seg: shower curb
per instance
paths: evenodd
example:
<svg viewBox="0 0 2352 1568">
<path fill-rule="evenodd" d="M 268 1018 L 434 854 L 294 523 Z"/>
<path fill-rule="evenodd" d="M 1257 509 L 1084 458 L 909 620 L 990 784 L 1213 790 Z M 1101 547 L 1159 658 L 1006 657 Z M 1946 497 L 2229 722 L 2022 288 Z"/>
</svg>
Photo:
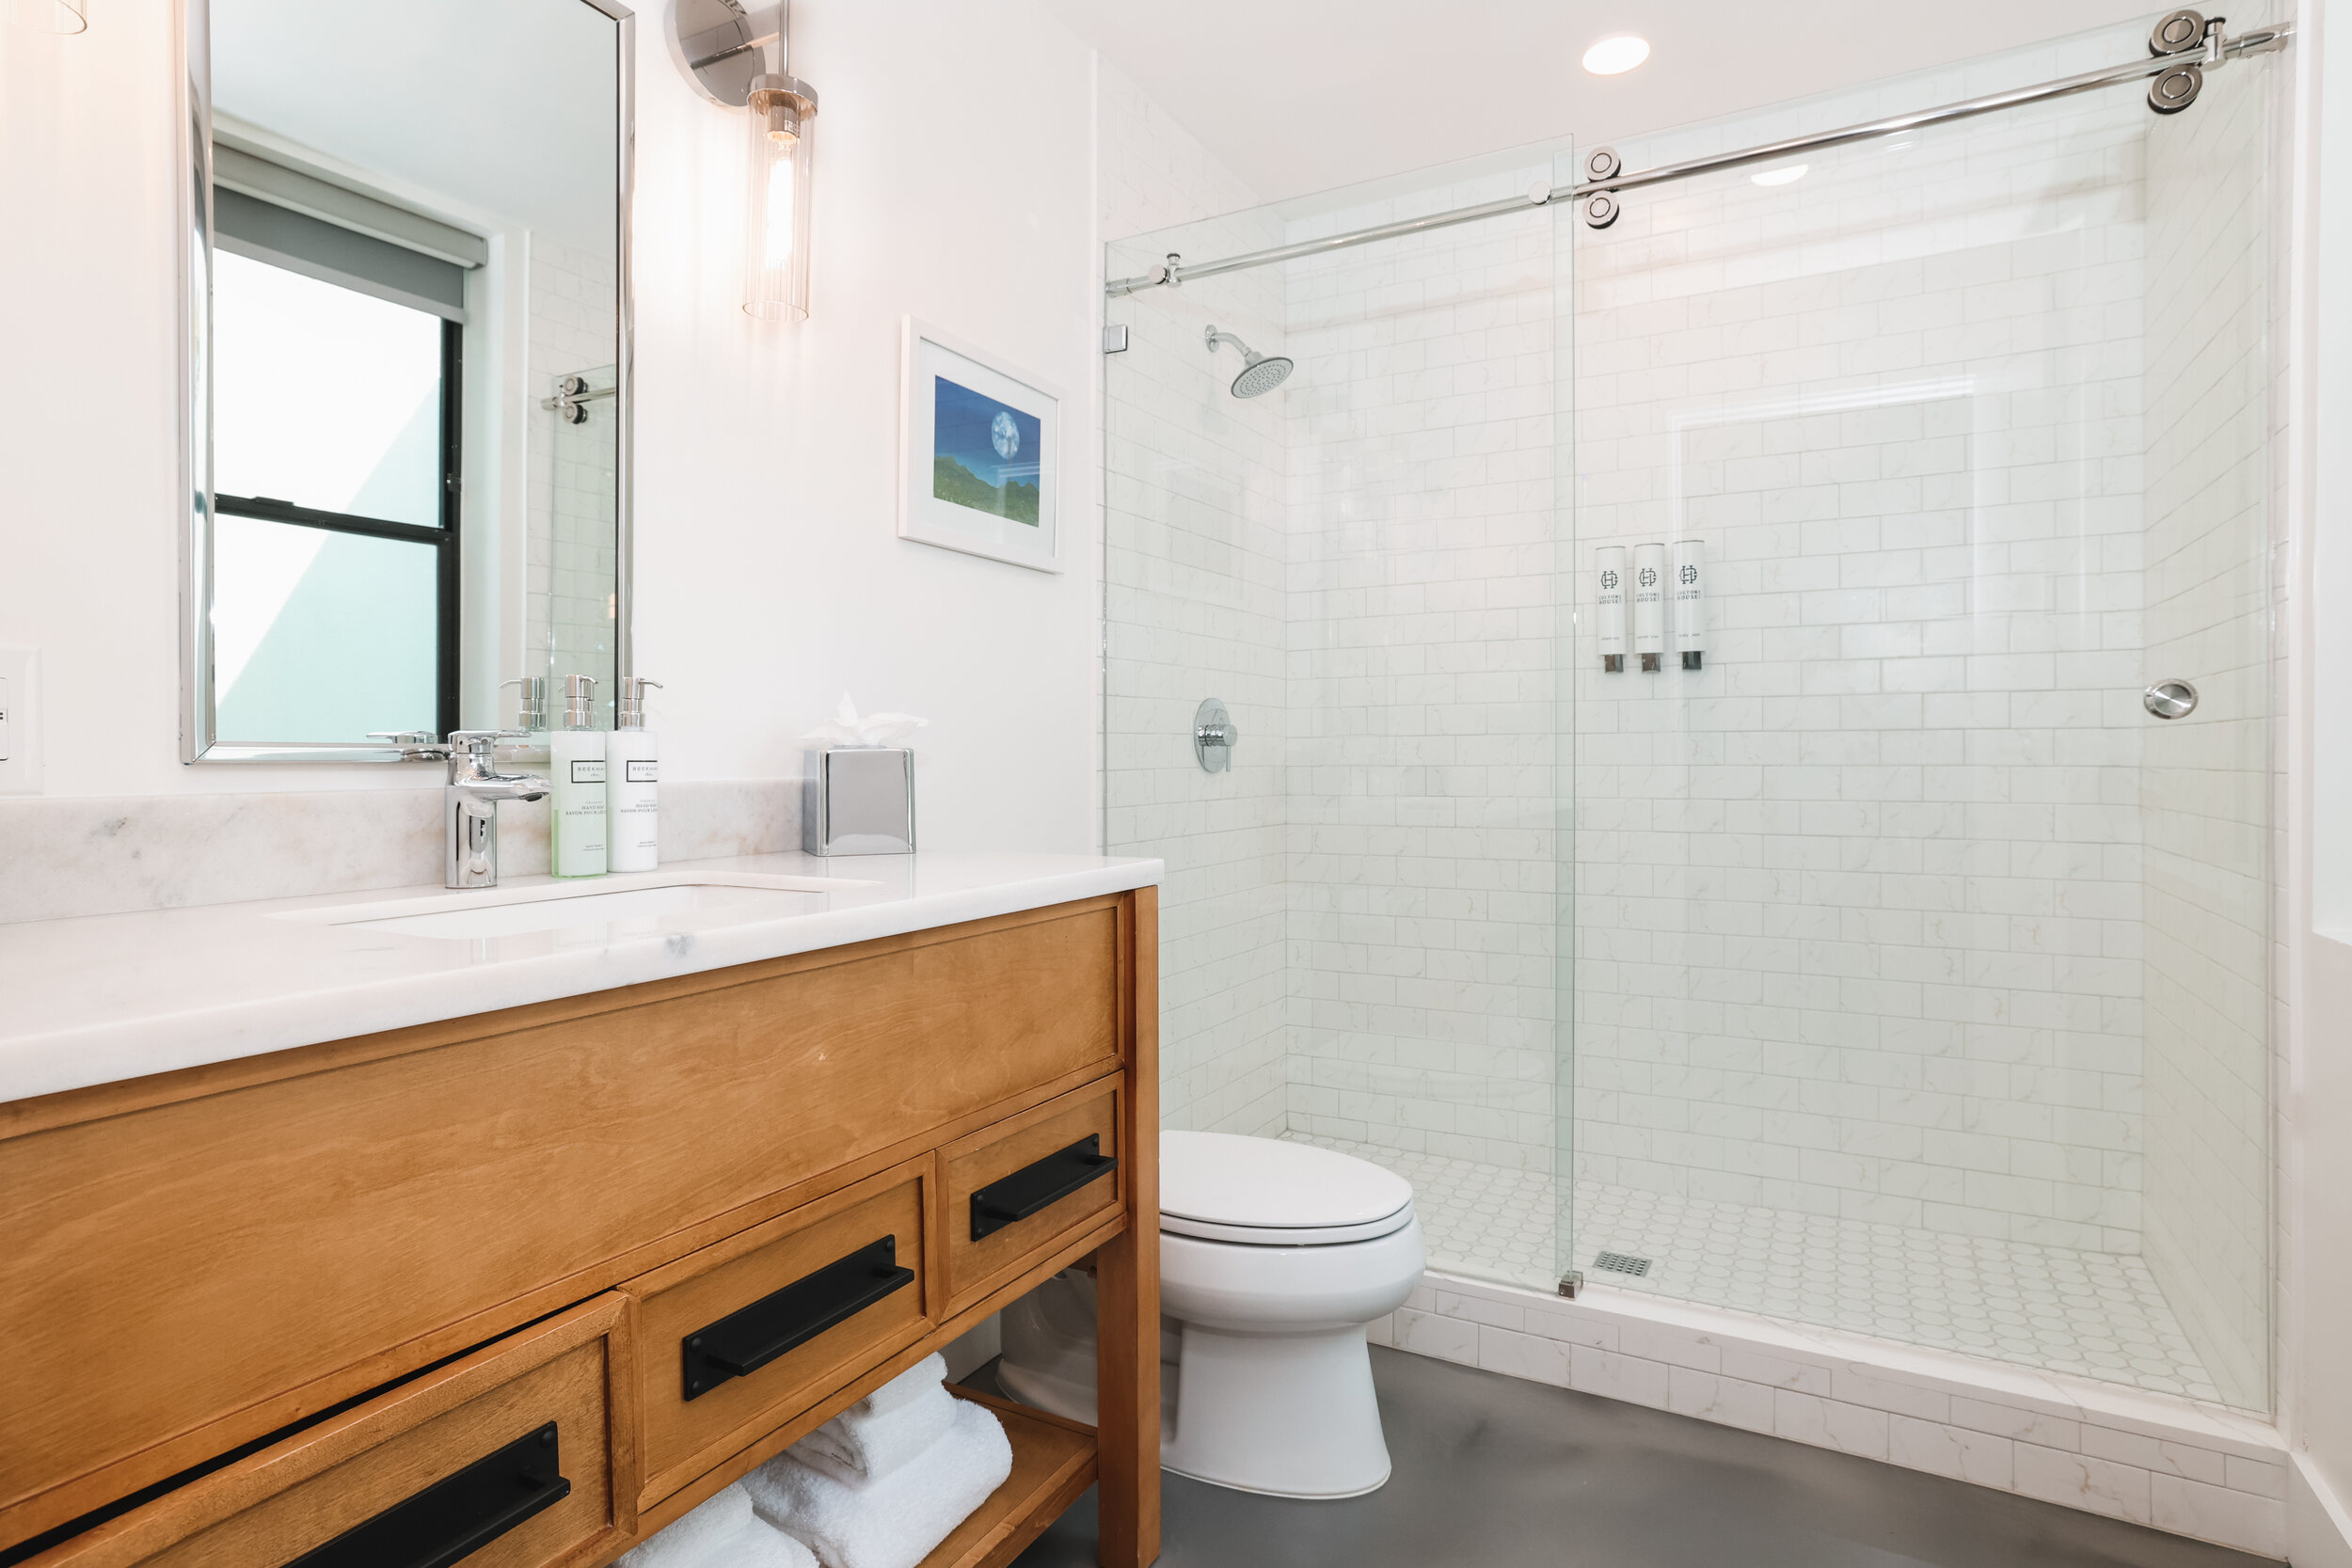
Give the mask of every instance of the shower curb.
<svg viewBox="0 0 2352 1568">
<path fill-rule="evenodd" d="M 2121 1519 L 2279 1560 L 2285 1557 L 2289 1449 L 2275 1425 L 2245 1412 L 2057 1373 L 1589 1284 L 1576 1301 L 1431 1271 L 1399 1311 L 1369 1326 L 1373 1343 L 1857 1455 Z"/>
</svg>

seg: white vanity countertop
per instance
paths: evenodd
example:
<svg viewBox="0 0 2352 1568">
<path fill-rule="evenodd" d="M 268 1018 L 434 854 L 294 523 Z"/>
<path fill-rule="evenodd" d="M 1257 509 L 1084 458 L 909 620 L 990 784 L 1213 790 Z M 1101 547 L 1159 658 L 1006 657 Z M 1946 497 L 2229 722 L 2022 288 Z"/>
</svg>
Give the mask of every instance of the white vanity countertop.
<svg viewBox="0 0 2352 1568">
<path fill-rule="evenodd" d="M 738 873 L 864 882 L 808 895 L 809 910 L 779 917 L 712 925 L 691 918 L 629 922 L 624 927 L 455 941 L 319 922 L 315 911 L 422 897 L 482 898 L 413 888 L 0 925 L 0 1102 L 790 955 L 1157 884 L 1164 869 L 1160 860 L 984 852 L 823 858 L 789 853 L 663 864 L 660 874 Z M 501 892 L 551 884 L 548 877 L 509 878 Z M 568 887 L 623 887 L 638 879 L 617 878 Z"/>
</svg>

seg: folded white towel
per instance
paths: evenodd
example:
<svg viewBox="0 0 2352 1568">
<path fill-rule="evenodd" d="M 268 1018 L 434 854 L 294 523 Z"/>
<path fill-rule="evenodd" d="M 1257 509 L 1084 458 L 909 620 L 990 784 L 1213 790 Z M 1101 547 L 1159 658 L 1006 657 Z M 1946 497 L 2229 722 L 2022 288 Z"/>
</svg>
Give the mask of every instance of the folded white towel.
<svg viewBox="0 0 2352 1568">
<path fill-rule="evenodd" d="M 736 1568 L 739 1562 L 768 1568 L 791 1568 L 796 1560 L 789 1557 L 753 1557 L 747 1554 L 765 1544 L 753 1537 L 752 1531 L 773 1540 L 777 1533 L 756 1520 L 749 1494 L 740 1483 L 727 1487 L 626 1553 L 613 1568 Z M 796 1542 L 791 1544 L 805 1558 L 805 1548 Z"/>
<path fill-rule="evenodd" d="M 744 1523 L 738 1535 L 713 1554 L 707 1568 L 818 1568 L 818 1560 L 809 1547 L 797 1538 L 774 1528 L 754 1516 Z"/>
<path fill-rule="evenodd" d="M 808 1464 L 852 1486 L 882 1479 L 926 1452 L 954 1423 L 959 1402 L 934 1383 L 906 1402 L 875 1415 L 861 1415 L 855 1405 L 803 1437 L 788 1450 Z"/>
<path fill-rule="evenodd" d="M 946 1376 L 946 1364 L 943 1354 L 934 1353 L 850 1406 L 844 1416 L 876 1417 L 887 1413 L 918 1398 L 929 1389 L 940 1386 Z"/>
<path fill-rule="evenodd" d="M 1009 1478 L 1012 1457 L 1009 1444 L 994 1414 L 969 1401 L 956 1401 L 955 1420 L 946 1433 L 915 1461 L 877 1481 L 853 1487 L 786 1452 L 746 1477 L 743 1482 L 759 1518 L 809 1544 L 825 1568 L 914 1568 Z"/>
</svg>

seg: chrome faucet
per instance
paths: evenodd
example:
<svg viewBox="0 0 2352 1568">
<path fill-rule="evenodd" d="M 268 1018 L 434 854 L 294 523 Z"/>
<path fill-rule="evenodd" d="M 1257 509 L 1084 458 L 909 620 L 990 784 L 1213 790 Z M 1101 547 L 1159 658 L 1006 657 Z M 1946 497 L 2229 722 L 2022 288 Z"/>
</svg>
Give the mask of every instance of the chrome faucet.
<svg viewBox="0 0 2352 1568">
<path fill-rule="evenodd" d="M 490 888 L 498 884 L 496 804 L 503 800 L 536 800 L 549 793 L 548 780 L 529 774 L 501 774 L 494 769 L 496 743 L 501 739 L 525 737 L 530 732 L 519 730 L 452 732 L 447 739 L 448 783 L 444 792 L 445 886 L 454 889 Z"/>
</svg>

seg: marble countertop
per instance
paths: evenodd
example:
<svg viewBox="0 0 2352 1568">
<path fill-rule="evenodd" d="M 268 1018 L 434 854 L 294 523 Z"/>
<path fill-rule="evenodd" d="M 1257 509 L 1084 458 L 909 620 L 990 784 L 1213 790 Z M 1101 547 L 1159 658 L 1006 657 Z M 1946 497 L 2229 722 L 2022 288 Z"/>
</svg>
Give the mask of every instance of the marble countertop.
<svg viewBox="0 0 2352 1568">
<path fill-rule="evenodd" d="M 1014 852 L 817 858 L 794 852 L 663 864 L 660 879 L 694 873 L 739 873 L 855 883 L 807 895 L 802 911 L 771 918 L 675 915 L 521 935 L 453 940 L 326 923 L 320 913 L 411 898 L 483 898 L 433 886 L 0 925 L 0 1102 L 805 952 L 1158 883 L 1161 861 Z M 501 893 L 552 884 L 543 876 L 508 878 Z M 641 879 L 612 878 L 578 887 L 621 889 Z"/>
</svg>

